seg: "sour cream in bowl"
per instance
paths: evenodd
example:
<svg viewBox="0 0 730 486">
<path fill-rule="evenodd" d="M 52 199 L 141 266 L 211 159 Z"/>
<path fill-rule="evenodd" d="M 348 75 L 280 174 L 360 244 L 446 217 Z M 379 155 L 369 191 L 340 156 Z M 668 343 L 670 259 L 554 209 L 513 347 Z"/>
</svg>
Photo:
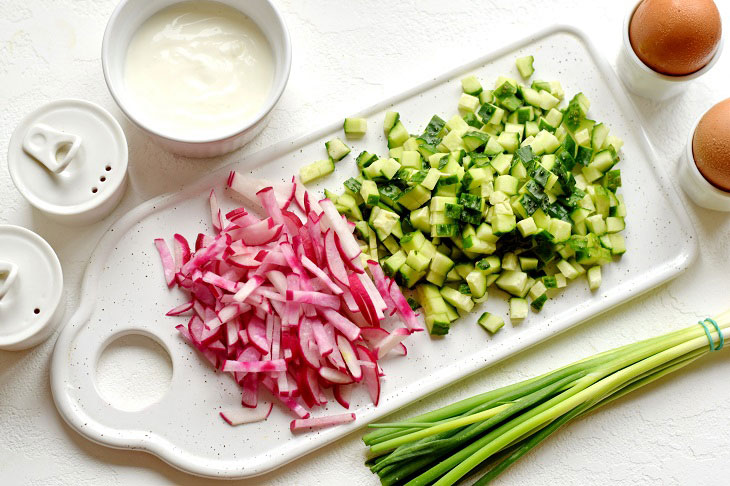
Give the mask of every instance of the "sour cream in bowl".
<svg viewBox="0 0 730 486">
<path fill-rule="evenodd" d="M 127 117 L 167 149 L 178 154 L 196 157 L 211 157 L 235 150 L 249 141 L 265 126 L 268 115 L 282 93 L 289 75 L 291 52 L 289 37 L 281 17 L 271 3 L 266 0 L 235 1 L 188 0 L 181 2 L 170 0 L 125 0 L 116 9 L 107 26 L 102 51 L 105 78 L 113 97 Z"/>
</svg>

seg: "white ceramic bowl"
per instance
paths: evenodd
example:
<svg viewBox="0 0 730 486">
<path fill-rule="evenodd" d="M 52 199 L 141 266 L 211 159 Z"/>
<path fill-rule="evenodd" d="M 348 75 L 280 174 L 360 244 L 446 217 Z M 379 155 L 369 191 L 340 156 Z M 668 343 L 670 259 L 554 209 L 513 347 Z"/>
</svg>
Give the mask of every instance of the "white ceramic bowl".
<svg viewBox="0 0 730 486">
<path fill-rule="evenodd" d="M 687 195 L 698 205 L 708 209 L 719 211 L 730 211 L 730 192 L 723 191 L 714 186 L 706 180 L 697 167 L 693 153 L 693 140 L 696 129 L 700 121 L 704 115 L 704 112 L 695 122 L 689 134 L 684 155 L 679 162 L 678 177 L 681 186 Z"/>
<path fill-rule="evenodd" d="M 241 122 L 240 127 L 222 130 L 220 134 L 210 139 L 193 140 L 160 131 L 152 122 L 148 122 L 136 110 L 125 87 L 124 76 L 124 68 L 127 49 L 133 35 L 144 21 L 163 8 L 181 2 L 180 0 L 122 0 L 117 6 L 108 22 L 102 43 L 102 60 L 104 76 L 111 94 L 128 119 L 152 136 L 158 143 L 171 152 L 191 157 L 212 157 L 224 154 L 240 148 L 256 136 L 265 126 L 268 121 L 268 116 L 285 89 L 289 77 L 291 62 L 291 43 L 289 34 L 281 15 L 275 6 L 268 0 L 216 0 L 238 10 L 253 20 L 268 40 L 274 56 L 275 70 L 273 85 L 266 103 L 254 117 Z"/>
<path fill-rule="evenodd" d="M 672 76 L 659 73 L 655 71 L 642 62 L 633 49 L 630 41 L 629 32 L 630 23 L 634 13 L 641 1 L 639 0 L 628 10 L 624 19 L 622 37 L 622 47 L 617 60 L 617 70 L 620 77 L 629 90 L 637 95 L 657 101 L 663 101 L 679 94 L 694 80 L 703 75 L 713 67 L 719 58 L 723 49 L 724 36 L 720 41 L 714 56 L 703 68 L 693 73 L 683 76 Z"/>
</svg>

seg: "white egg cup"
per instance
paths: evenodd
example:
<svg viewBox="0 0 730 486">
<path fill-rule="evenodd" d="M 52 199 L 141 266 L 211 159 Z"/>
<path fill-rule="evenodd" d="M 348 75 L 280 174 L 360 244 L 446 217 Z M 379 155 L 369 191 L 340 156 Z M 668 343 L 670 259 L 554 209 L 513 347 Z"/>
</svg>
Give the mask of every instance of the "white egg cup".
<svg viewBox="0 0 730 486">
<path fill-rule="evenodd" d="M 693 73 L 682 76 L 672 76 L 658 73 L 645 64 L 636 54 L 631 44 L 629 33 L 631 19 L 642 0 L 638 0 L 627 13 L 624 19 L 622 36 L 623 42 L 617 61 L 617 71 L 623 82 L 629 90 L 636 95 L 656 101 L 664 101 L 680 94 L 693 81 L 708 72 L 717 62 L 723 49 L 724 37 L 721 38 L 714 56 L 704 67 Z"/>
<path fill-rule="evenodd" d="M 133 35 L 144 22 L 159 10 L 182 1 L 180 0 L 122 0 L 115 9 L 108 22 L 102 44 L 102 61 L 104 76 L 110 93 L 122 111 L 131 122 L 146 132 L 159 144 L 168 151 L 181 155 L 198 158 L 218 156 L 238 149 L 250 141 L 266 126 L 271 111 L 282 95 L 288 80 L 291 64 L 291 43 L 289 34 L 280 12 L 269 0 L 216 0 L 241 12 L 252 20 L 260 29 L 269 42 L 275 59 L 275 75 L 269 96 L 264 105 L 256 115 L 241 122 L 239 127 L 221 129 L 220 133 L 210 138 L 194 139 L 179 136 L 164 131 L 152 120 L 141 114 L 124 85 L 124 68 L 127 49 Z"/>
<path fill-rule="evenodd" d="M 717 211 L 730 211 L 730 193 L 719 189 L 706 180 L 698 168 L 696 164 L 693 152 L 693 140 L 696 129 L 700 121 L 704 115 L 704 112 L 694 123 L 689 135 L 685 149 L 684 155 L 680 160 L 678 170 L 678 177 L 680 185 L 693 202 L 702 207 Z"/>
</svg>

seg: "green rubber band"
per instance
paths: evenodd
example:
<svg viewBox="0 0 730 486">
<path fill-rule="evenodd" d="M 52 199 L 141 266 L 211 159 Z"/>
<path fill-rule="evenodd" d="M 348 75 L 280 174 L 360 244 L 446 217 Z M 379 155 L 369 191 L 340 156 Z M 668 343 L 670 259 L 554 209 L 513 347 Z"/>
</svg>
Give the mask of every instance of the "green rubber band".
<svg viewBox="0 0 730 486">
<path fill-rule="evenodd" d="M 709 342 L 710 347 L 710 351 L 717 351 L 721 350 L 724 346 L 724 336 L 717 322 L 710 318 L 705 319 L 697 322 L 703 327 Z M 713 325 L 719 336 L 719 341 L 716 346 L 710 332 L 710 331 L 705 323 L 708 322 Z"/>
</svg>

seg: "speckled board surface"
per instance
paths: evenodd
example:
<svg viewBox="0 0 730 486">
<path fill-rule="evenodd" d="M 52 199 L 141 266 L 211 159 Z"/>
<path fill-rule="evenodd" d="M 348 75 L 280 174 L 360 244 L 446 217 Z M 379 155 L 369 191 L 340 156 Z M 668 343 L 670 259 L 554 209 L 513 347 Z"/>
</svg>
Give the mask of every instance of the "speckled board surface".
<svg viewBox="0 0 730 486">
<path fill-rule="evenodd" d="M 87 270 L 80 307 L 60 336 L 52 363 L 52 387 L 59 410 L 68 423 L 92 440 L 112 447 L 143 449 L 184 470 L 211 477 L 244 477 L 262 473 L 314 450 L 410 402 L 552 336 L 592 316 L 656 286 L 687 268 L 695 254 L 696 238 L 663 170 L 655 166 L 655 157 L 634 112 L 606 64 L 593 51 L 584 35 L 568 27 L 558 27 L 537 33 L 362 113 L 371 121 L 367 137 L 351 144 L 354 152 L 385 147 L 380 124 L 385 110 L 396 109 L 411 132 L 420 132 L 433 112 L 449 119 L 461 91 L 459 79 L 472 72 L 490 86 L 499 74 L 514 75 L 514 58 L 530 52 L 542 61 L 541 79 L 560 79 L 568 97 L 581 90 L 593 101 L 590 116 L 607 124 L 613 133 L 625 140 L 621 166 L 628 214 L 626 237 L 628 254 L 603 270 L 603 286 L 593 294 L 581 278 L 537 314 L 532 314 L 520 325 L 508 326 L 491 338 L 474 322 L 484 309 L 506 316 L 506 297 L 495 289 L 490 300 L 456 323 L 447 337 L 432 339 L 422 333 L 409 339 L 409 357 L 384 360 L 385 378 L 380 405 L 373 408 L 363 391 L 354 395 L 352 410 L 358 415 L 357 423 L 308 434 L 293 435 L 288 431 L 289 415 L 277 407 L 268 421 L 232 429 L 217 416 L 216 410 L 238 405 L 241 393 L 230 378 L 214 372 L 179 337 L 174 327 L 186 318 L 164 318 L 164 312 L 182 301 L 182 294 L 165 289 L 159 259 L 152 244 L 153 238 L 180 232 L 192 240 L 198 232 L 209 230 L 207 192 L 214 186 L 229 210 L 236 204 L 225 192 L 226 168 L 173 195 L 151 200 L 126 215 L 104 236 Z M 100 352 L 117 336 L 137 333 L 154 337 L 171 355 L 173 372 L 169 389 L 157 402 L 138 412 L 119 411 L 98 394 L 93 371 Z M 295 169 L 323 156 L 325 141 L 341 133 L 339 123 L 292 142 L 285 142 L 241 160 L 234 168 L 267 179 L 288 179 Z M 309 188 L 317 193 L 325 187 L 339 188 L 342 181 L 356 172 L 352 157 L 346 158 L 335 173 Z M 342 410 L 332 400 L 324 412 Z"/>
</svg>

